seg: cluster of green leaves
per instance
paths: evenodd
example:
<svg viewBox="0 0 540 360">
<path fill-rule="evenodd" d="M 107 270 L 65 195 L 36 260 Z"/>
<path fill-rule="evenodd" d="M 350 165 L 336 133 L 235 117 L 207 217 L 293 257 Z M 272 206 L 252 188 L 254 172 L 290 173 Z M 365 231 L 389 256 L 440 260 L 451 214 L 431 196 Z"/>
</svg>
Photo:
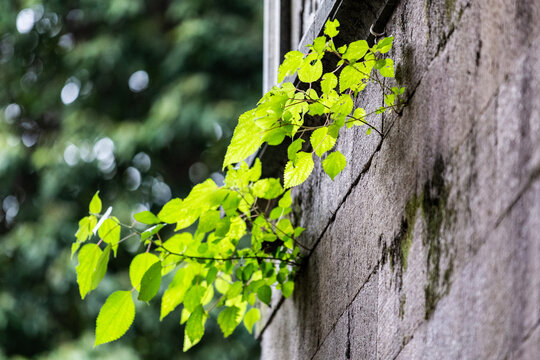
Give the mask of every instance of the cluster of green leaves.
<svg viewBox="0 0 540 360">
<path fill-rule="evenodd" d="M 148 302 L 158 294 L 163 276 L 175 271 L 174 277 L 162 295 L 161 306 L 161 320 L 182 303 L 181 323 L 185 323 L 184 351 L 198 343 L 204 334 L 204 325 L 212 308 L 222 308 L 216 320 L 227 338 L 242 321 L 249 332 L 260 317 L 260 309 L 254 306 L 257 299 L 269 306 L 273 288 L 280 290 L 284 296 L 290 296 L 294 288 L 293 275 L 299 250 L 297 239 L 304 229 L 299 227 L 294 228 L 288 216 L 292 203 L 290 190 L 285 192 L 278 178 L 261 179 L 261 164 L 258 158 L 250 169 L 244 161 L 237 169 L 229 167 L 223 186 L 219 187 L 210 179 L 195 186 L 185 199 L 175 198 L 166 203 L 157 215 L 145 210 L 134 216 L 136 221 L 148 226 L 142 231 L 137 231 L 131 226 L 123 225 L 106 210 L 103 215 L 101 201 L 97 192 L 89 205 L 89 216 L 81 219 L 72 250 L 72 255 L 78 250 L 77 280 L 82 298 L 96 288 L 105 275 L 110 256 L 115 254 L 120 243 L 136 234 L 144 244 L 146 251 L 135 256 L 129 268 L 132 291 L 117 291 L 110 295 L 98 315 L 96 327 L 96 345 L 116 340 L 128 330 L 134 319 L 135 309 L 131 292 L 138 291 L 137 300 Z M 270 204 L 274 199 L 279 205 L 266 214 L 259 210 L 259 203 Z M 160 230 L 174 224 L 174 234 L 166 240 L 161 239 Z M 97 233 L 100 239 L 98 243 L 85 243 Z M 247 237 L 251 245 L 242 247 L 241 240 Z M 196 223 L 196 229 L 194 233 L 185 230 Z M 130 232 L 121 239 L 122 227 Z M 270 253 L 266 251 L 270 246 L 278 249 Z M 102 243 L 106 245 L 104 251 L 99 247 Z"/>
<path fill-rule="evenodd" d="M 281 84 L 274 87 L 260 100 L 257 107 L 244 113 L 240 118 L 224 160 L 223 167 L 241 161 L 254 153 L 265 142 L 271 145 L 279 145 L 288 137 L 292 141 L 288 148 L 288 160 L 284 173 L 284 187 L 289 188 L 301 184 L 309 177 L 314 167 L 313 153 L 321 159 L 324 171 L 333 179 L 346 167 L 346 160 L 343 154 L 336 150 L 325 156 L 334 147 L 341 128 L 366 125 L 368 135 L 373 130 L 383 137 L 382 131 L 366 121 L 367 116 L 397 109 L 402 102 L 401 97 L 406 89 L 395 87 L 389 88 L 381 78 L 394 78 L 394 60 L 383 57 L 392 47 L 393 37 L 386 37 L 371 47 L 364 39 L 336 48 L 333 39 L 338 33 L 339 22 L 336 20 L 327 22 L 323 36 L 316 38 L 305 55 L 299 51 L 292 51 L 286 54 L 278 72 L 278 80 Z M 369 113 L 363 108 L 354 106 L 354 100 L 369 83 L 375 83 L 383 89 L 385 105 Z M 323 59 L 327 54 L 338 57 L 336 68 L 329 72 L 323 73 Z M 305 115 L 322 118 L 319 126 L 304 126 Z M 304 136 L 306 132 L 311 134 L 310 138 L 311 152 L 303 151 Z M 297 87 L 291 82 L 282 82 L 287 78 L 296 76 L 299 81 Z"/>
<path fill-rule="evenodd" d="M 403 88 L 387 88 L 374 70 L 384 77 L 394 77 L 393 60 L 381 57 L 391 49 L 392 37 L 383 39 L 371 48 L 363 39 L 336 49 L 332 38 L 338 34 L 336 19 L 326 24 L 325 35 L 316 39 L 305 56 L 297 51 L 289 52 L 279 70 L 279 82 L 297 73 L 300 84 L 284 82 L 270 90 L 259 102 L 257 107 L 241 115 L 223 164 L 227 171 L 223 187 L 209 179 L 195 186 L 187 197 L 172 199 L 156 214 L 146 210 L 133 216 L 137 222 L 147 226 L 140 232 L 133 225 L 124 225 L 111 215 L 111 208 L 103 213 L 98 192 L 90 202 L 89 215 L 81 220 L 71 255 L 78 251 L 77 279 L 82 299 L 98 285 L 105 275 L 111 253 L 116 254 L 119 244 L 129 237 L 138 236 L 144 251 L 133 258 L 129 270 L 132 290 L 119 290 L 109 296 L 98 315 L 96 327 L 96 345 L 116 340 L 128 330 L 135 316 L 135 307 L 132 293 L 137 292 L 137 300 L 149 302 L 159 293 L 163 276 L 175 272 L 172 280 L 161 296 L 161 319 L 183 304 L 180 323 L 185 324 L 184 351 L 198 343 L 204 334 L 205 323 L 213 309 L 220 310 L 217 321 L 225 337 L 229 336 L 242 321 L 249 332 L 261 316 L 257 301 L 270 305 L 273 289 L 280 290 L 285 297 L 290 296 L 294 288 L 294 276 L 300 261 L 300 247 L 305 247 L 297 240 L 304 229 L 293 225 L 290 218 L 292 202 L 290 188 L 305 182 L 314 168 L 313 154 L 321 158 L 324 170 L 333 180 L 346 166 L 346 158 L 337 150 L 327 154 L 334 146 L 341 128 L 366 125 L 368 134 L 373 130 L 382 135 L 381 131 L 365 121 L 368 114 L 364 108 L 354 108 L 354 98 L 370 83 L 377 83 L 385 91 L 385 105 L 372 113 L 381 113 L 400 105 Z M 291 139 L 284 175 L 284 186 L 278 178 L 261 178 L 261 163 L 258 158 L 250 168 L 244 160 L 267 142 L 270 146 L 281 144 L 287 137 Z M 336 70 L 323 74 L 323 57 L 328 54 L 338 57 Z M 305 115 L 322 118 L 320 126 L 304 126 Z M 304 151 L 302 135 L 309 133 L 310 151 Z M 174 225 L 173 235 L 165 239 L 160 234 L 172 229 Z M 97 233 L 100 239 L 97 243 L 85 243 Z M 319 92 L 312 86 L 320 80 Z M 123 228 L 129 232 L 121 238 Z"/>
</svg>

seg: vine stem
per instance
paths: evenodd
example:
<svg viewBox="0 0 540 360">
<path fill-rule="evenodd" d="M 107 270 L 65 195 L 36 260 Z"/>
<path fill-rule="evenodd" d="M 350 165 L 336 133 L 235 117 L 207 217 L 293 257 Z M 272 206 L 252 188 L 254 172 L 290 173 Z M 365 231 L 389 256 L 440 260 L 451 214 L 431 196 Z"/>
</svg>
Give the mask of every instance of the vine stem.
<svg viewBox="0 0 540 360">
<path fill-rule="evenodd" d="M 267 217 L 263 215 L 264 219 L 270 226 L 274 235 L 279 236 L 276 234 L 276 230 L 279 230 L 283 235 L 288 236 L 284 231 L 280 229 L 265 218 Z M 249 209 L 255 212 L 257 216 L 262 215 L 257 206 L 256 205 L 256 201 L 257 197 L 255 197 L 250 191 L 250 195 L 254 196 L 255 200 L 251 209 Z M 292 238 L 294 243 L 298 245 L 304 249 L 308 251 L 312 250 L 301 244 L 294 236 L 290 238 Z M 240 191 L 236 189 L 231 189 L 237 192 L 247 204 L 247 201 L 243 195 Z M 249 220 L 252 225 L 254 225 L 250 218 L 248 217 Z M 281 221 L 282 216 L 278 219 L 278 223 L 280 219 Z"/>
<path fill-rule="evenodd" d="M 214 257 L 194 256 L 188 255 L 181 253 L 176 253 L 169 250 L 162 246 L 157 246 L 158 249 L 162 249 L 173 255 L 179 256 L 187 259 L 200 260 L 221 261 L 240 260 L 245 259 L 268 260 L 272 260 L 279 261 L 287 263 L 291 265 L 298 266 L 300 265 L 300 263 L 290 260 L 267 256 L 255 256 L 251 255 L 245 256 L 234 256 L 223 258 Z"/>
</svg>

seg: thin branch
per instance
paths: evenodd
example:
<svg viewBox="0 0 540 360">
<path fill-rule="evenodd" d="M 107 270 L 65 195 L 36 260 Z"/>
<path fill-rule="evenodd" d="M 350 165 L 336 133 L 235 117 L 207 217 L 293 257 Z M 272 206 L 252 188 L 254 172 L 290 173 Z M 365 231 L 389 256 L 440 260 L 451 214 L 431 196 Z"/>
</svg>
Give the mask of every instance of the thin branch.
<svg viewBox="0 0 540 360">
<path fill-rule="evenodd" d="M 269 260 L 273 260 L 278 261 L 285 262 L 292 265 L 298 266 L 300 264 L 295 261 L 268 256 L 233 256 L 225 258 L 214 257 L 194 256 L 188 255 L 181 253 L 176 253 L 169 250 L 162 246 L 158 246 L 158 249 L 161 248 L 173 255 L 179 256 L 187 259 L 198 260 L 221 261 L 239 260 L 246 259 Z"/>
</svg>

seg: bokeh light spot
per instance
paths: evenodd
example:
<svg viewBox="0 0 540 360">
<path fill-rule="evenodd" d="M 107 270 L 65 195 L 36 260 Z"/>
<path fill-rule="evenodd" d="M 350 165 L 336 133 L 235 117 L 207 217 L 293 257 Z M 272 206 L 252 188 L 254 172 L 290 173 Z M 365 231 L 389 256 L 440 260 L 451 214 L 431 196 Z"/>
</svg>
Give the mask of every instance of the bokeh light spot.
<svg viewBox="0 0 540 360">
<path fill-rule="evenodd" d="M 80 85 L 78 83 L 74 82 L 67 82 L 62 89 L 61 94 L 61 98 L 62 102 L 66 105 L 70 104 L 76 100 L 79 94 L 80 89 Z"/>
<path fill-rule="evenodd" d="M 17 16 L 16 21 L 16 25 L 18 32 L 22 34 L 27 33 L 31 31 L 34 25 L 36 18 L 35 14 L 33 10 L 29 8 L 20 11 Z"/>
<path fill-rule="evenodd" d="M 137 93 L 142 91 L 148 87 L 149 81 L 149 77 L 147 72 L 143 70 L 140 70 L 135 72 L 129 77 L 128 83 L 130 90 Z"/>
</svg>

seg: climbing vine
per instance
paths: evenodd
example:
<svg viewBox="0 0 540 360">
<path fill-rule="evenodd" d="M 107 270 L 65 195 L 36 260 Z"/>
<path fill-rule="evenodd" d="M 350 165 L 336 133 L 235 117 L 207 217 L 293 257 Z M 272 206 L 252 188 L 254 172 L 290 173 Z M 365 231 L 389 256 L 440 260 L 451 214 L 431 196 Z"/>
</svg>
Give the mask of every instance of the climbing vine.
<svg viewBox="0 0 540 360">
<path fill-rule="evenodd" d="M 111 254 L 115 257 L 119 246 L 130 237 L 139 239 L 144 250 L 133 258 L 128 269 L 132 289 L 113 291 L 101 308 L 96 323 L 95 345 L 113 341 L 124 335 L 135 318 L 134 295 L 139 301 L 150 302 L 158 295 L 163 277 L 172 276 L 172 280 L 161 296 L 161 320 L 182 304 L 181 323 L 185 323 L 184 352 L 198 343 L 204 334 L 205 323 L 211 311 L 219 310 L 217 321 L 226 338 L 242 322 L 250 333 L 261 316 L 259 303 L 270 304 L 274 290 L 289 298 L 294 288 L 294 276 L 301 262 L 301 249 L 310 250 L 299 240 L 304 228 L 294 226 L 290 218 L 292 202 L 290 188 L 302 184 L 314 169 L 314 156 L 321 158 L 324 171 L 333 179 L 346 167 L 346 158 L 337 150 L 332 151 L 341 130 L 363 125 L 367 134 L 374 132 L 383 137 L 383 131 L 367 120 L 369 115 L 398 110 L 403 103 L 404 88 L 386 86 L 384 78 L 394 78 L 393 60 L 384 56 L 392 47 L 393 37 L 384 38 L 370 48 L 364 39 L 336 48 L 333 40 L 338 34 L 339 22 L 335 20 L 326 22 L 324 35 L 315 39 L 306 55 L 298 51 L 287 52 L 278 73 L 279 84 L 263 96 L 255 108 L 241 115 L 224 159 L 223 168 L 227 170 L 223 187 L 209 179 L 195 186 L 186 198 L 169 200 L 157 214 L 147 211 L 134 214 L 134 224 L 124 224 L 111 214 L 112 206 L 104 212 L 98 191 L 90 202 L 89 215 L 80 220 L 75 242 L 72 246 L 72 256 L 78 252 L 77 281 L 82 299 L 99 285 L 106 273 Z M 275 146 L 285 141 L 290 138 L 283 178 L 261 178 L 261 162 L 256 158 L 251 168 L 244 160 L 255 153 L 264 143 Z M 379 86 L 383 91 L 385 105 L 370 111 L 354 105 L 354 100 L 370 83 Z M 327 59 L 337 64 L 332 71 L 323 73 L 323 62 Z M 298 75 L 299 86 L 283 80 Z M 306 115 L 317 125 L 305 125 Z M 136 223 L 145 224 L 145 229 L 140 231 Z"/>
</svg>

